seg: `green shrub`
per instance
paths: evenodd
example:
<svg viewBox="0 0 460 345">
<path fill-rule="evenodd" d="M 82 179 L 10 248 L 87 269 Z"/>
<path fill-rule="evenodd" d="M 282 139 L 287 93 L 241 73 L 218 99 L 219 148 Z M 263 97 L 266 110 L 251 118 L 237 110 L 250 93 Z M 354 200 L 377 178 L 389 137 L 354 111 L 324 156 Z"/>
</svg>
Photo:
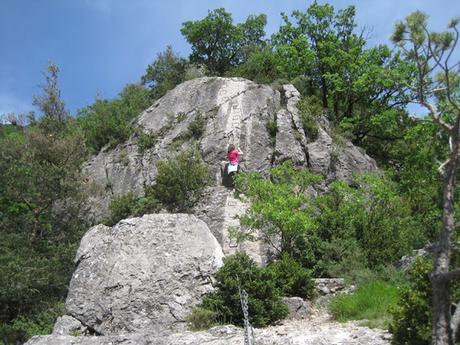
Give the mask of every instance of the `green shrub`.
<svg viewBox="0 0 460 345">
<path fill-rule="evenodd" d="M 157 135 L 153 133 L 148 133 L 143 130 L 144 129 L 140 129 L 137 131 L 138 135 L 138 140 L 137 144 L 139 153 L 142 153 L 151 148 L 154 147 L 158 140 L 158 135 Z"/>
<path fill-rule="evenodd" d="M 133 193 L 128 193 L 128 194 L 115 197 L 110 201 L 109 208 L 110 214 L 109 218 L 104 221 L 104 224 L 111 226 L 115 225 L 119 221 L 123 219 L 127 218 L 133 215 L 138 199 L 138 197 Z"/>
<path fill-rule="evenodd" d="M 129 136 L 134 133 L 134 128 L 131 123 L 133 119 L 152 104 L 149 90 L 139 85 L 131 84 L 125 87 L 120 94 L 118 99 L 110 100 L 97 99 L 95 103 L 80 110 L 77 119 L 84 132 L 87 146 L 92 149 L 93 152 L 97 152 L 107 145 L 113 147 L 122 142 L 128 139 Z"/>
<path fill-rule="evenodd" d="M 351 320 L 367 320 L 366 325 L 381 328 L 387 328 L 391 319 L 390 310 L 396 305 L 398 297 L 398 289 L 395 285 L 382 281 L 379 280 L 370 282 L 359 287 L 355 293 L 351 294 L 345 294 L 334 297 L 329 306 L 332 316 L 337 320 L 343 322 Z"/>
<path fill-rule="evenodd" d="M 104 221 L 105 225 L 112 226 L 119 222 L 120 220 L 131 217 L 141 216 L 145 214 L 158 212 L 162 204 L 154 197 L 151 186 L 144 189 L 144 196 L 138 196 L 133 193 L 129 193 L 112 199 L 109 205 L 110 216 Z"/>
<path fill-rule="evenodd" d="M 226 73 L 226 76 L 237 76 L 249 79 L 254 81 L 258 83 L 270 83 L 277 79 L 279 75 L 277 66 L 276 55 L 269 49 L 264 49 L 252 52 L 249 56 L 247 61 L 243 64 L 233 69 Z"/>
<path fill-rule="evenodd" d="M 205 330 L 210 328 L 218 324 L 217 321 L 217 313 L 213 311 L 200 307 L 195 307 L 187 318 L 187 322 L 189 323 L 189 329 L 193 331 Z"/>
<path fill-rule="evenodd" d="M 422 345 L 427 345 L 431 344 L 432 319 L 431 300 L 432 290 L 429 275 L 432 271 L 433 267 L 431 260 L 423 258 L 418 258 L 411 270 L 409 277 L 410 285 L 401 289 L 398 302 L 392 313 L 393 315 L 393 320 L 390 325 L 389 330 L 393 335 L 392 344 L 399 345 L 413 344 Z"/>
<path fill-rule="evenodd" d="M 281 302 L 281 293 L 275 281 L 274 275 L 270 270 L 258 267 L 256 263 L 245 253 L 238 253 L 224 259 L 224 264 L 215 275 L 216 281 L 216 291 L 204 297 L 202 307 L 208 310 L 213 311 L 217 314 L 217 319 L 219 323 L 230 323 L 241 326 L 243 325 L 243 315 L 240 302 L 239 289 L 244 289 L 248 294 L 248 304 L 249 318 L 252 325 L 256 327 L 263 327 L 283 318 L 288 314 L 287 306 Z"/>
<path fill-rule="evenodd" d="M 317 117 L 322 113 L 322 108 L 320 102 L 316 96 L 306 96 L 302 97 L 298 104 L 298 107 L 303 129 L 307 137 L 310 141 L 314 141 L 318 138 L 319 132 L 319 127 L 317 123 Z"/>
<path fill-rule="evenodd" d="M 304 268 L 295 260 L 285 253 L 281 259 L 267 267 L 273 273 L 276 285 L 285 296 L 292 296 L 301 297 L 305 299 L 310 299 L 314 297 L 315 287 L 312 279 L 310 270 Z"/>
<path fill-rule="evenodd" d="M 58 317 L 64 314 L 65 310 L 63 301 L 52 303 L 48 303 L 39 307 L 38 309 L 27 315 L 22 315 L 8 323 L 0 324 L 0 345 L 15 344 L 22 344 L 35 335 L 44 335 L 51 334 L 52 331 L 57 318 Z"/>
<path fill-rule="evenodd" d="M 190 123 L 187 128 L 187 137 L 190 138 L 194 138 L 195 140 L 199 140 L 202 136 L 204 132 L 205 124 L 205 122 L 201 113 L 200 113 L 195 116 L 195 118 Z"/>
<path fill-rule="evenodd" d="M 209 169 L 203 161 L 197 148 L 192 148 L 179 154 L 171 160 L 158 162 L 157 167 L 158 171 L 155 184 L 152 188 L 153 196 L 160 201 L 163 205 L 171 210 L 182 212 L 187 211 L 194 206 L 201 196 L 203 191 L 210 183 L 210 176 Z"/>
</svg>

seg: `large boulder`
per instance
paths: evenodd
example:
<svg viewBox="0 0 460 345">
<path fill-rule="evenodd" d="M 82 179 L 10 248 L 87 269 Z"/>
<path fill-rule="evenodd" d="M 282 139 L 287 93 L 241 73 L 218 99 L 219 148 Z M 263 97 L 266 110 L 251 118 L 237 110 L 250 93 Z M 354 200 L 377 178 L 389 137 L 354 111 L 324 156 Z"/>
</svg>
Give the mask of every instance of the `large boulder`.
<svg viewBox="0 0 460 345">
<path fill-rule="evenodd" d="M 222 264 L 223 253 L 219 244 L 209 230 L 206 224 L 192 215 L 178 214 L 158 214 L 123 220 L 113 227 L 99 225 L 90 229 L 83 238 L 75 259 L 76 268 L 72 278 L 66 303 L 66 312 L 94 334 L 107 335 L 147 330 L 152 334 L 156 334 L 184 329 L 186 317 L 204 294 L 212 290 L 212 275 Z"/>
</svg>

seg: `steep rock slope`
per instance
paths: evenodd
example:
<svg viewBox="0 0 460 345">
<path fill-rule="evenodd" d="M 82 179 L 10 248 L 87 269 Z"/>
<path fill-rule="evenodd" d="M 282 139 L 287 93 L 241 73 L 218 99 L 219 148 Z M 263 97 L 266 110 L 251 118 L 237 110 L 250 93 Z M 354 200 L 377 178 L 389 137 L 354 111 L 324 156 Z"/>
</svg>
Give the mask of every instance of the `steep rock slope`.
<svg viewBox="0 0 460 345">
<path fill-rule="evenodd" d="M 135 134 L 126 142 L 111 150 L 104 150 L 88 162 L 86 167 L 90 180 L 98 186 L 99 193 L 94 195 L 94 209 L 98 218 L 106 214 L 108 202 L 113 195 L 121 195 L 129 192 L 142 193 L 144 185 L 150 185 L 155 181 L 157 161 L 171 158 L 177 152 L 190 146 L 191 140 L 189 126 L 200 117 L 204 123 L 203 132 L 197 141 L 203 158 L 214 175 L 217 187 L 208 189 L 207 197 L 212 203 L 195 210 L 206 223 L 226 252 L 230 252 L 223 224 L 239 211 L 230 207 L 234 202 L 230 193 L 221 189 L 221 168 L 229 142 L 238 146 L 244 151 L 243 170 L 267 173 L 270 167 L 288 159 L 298 166 L 304 166 L 325 176 L 325 184 L 336 179 L 350 181 L 354 172 L 376 171 L 377 167 L 373 159 L 344 139 L 334 141 L 327 121 L 318 114 L 319 136 L 314 140 L 306 135 L 297 106 L 301 96 L 292 85 L 284 85 L 280 91 L 265 85 L 260 85 L 241 78 L 227 78 L 205 77 L 184 82 L 169 92 L 139 116 L 137 124 L 144 134 L 157 139 L 151 147 L 140 150 L 141 135 Z M 268 124 L 276 124 L 276 134 L 267 129 Z"/>
</svg>

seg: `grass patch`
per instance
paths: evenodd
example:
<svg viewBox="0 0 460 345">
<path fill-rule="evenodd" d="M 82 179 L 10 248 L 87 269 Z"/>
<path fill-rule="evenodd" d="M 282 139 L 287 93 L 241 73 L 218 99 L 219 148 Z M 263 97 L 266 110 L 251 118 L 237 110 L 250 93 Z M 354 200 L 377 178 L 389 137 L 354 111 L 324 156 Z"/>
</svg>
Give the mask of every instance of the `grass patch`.
<svg viewBox="0 0 460 345">
<path fill-rule="evenodd" d="M 365 320 L 364 326 L 387 329 L 391 319 L 390 310 L 397 305 L 398 297 L 398 291 L 397 286 L 383 281 L 378 280 L 362 285 L 355 293 L 347 295 L 339 295 L 332 300 L 329 307 L 332 315 L 337 321 L 344 322 L 354 320 Z"/>
</svg>

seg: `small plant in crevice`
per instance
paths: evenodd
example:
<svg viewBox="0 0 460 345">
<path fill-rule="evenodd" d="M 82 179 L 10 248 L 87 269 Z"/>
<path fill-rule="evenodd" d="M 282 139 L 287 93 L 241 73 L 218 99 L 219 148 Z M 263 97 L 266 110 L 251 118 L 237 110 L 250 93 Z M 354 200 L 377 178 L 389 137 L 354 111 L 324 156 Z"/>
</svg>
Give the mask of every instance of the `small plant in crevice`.
<svg viewBox="0 0 460 345">
<path fill-rule="evenodd" d="M 317 121 L 317 117 L 322 113 L 322 108 L 319 99 L 315 96 L 305 96 L 307 97 L 302 97 L 297 106 L 298 106 L 299 113 L 302 124 L 303 129 L 309 141 L 314 141 L 318 138 L 319 134 L 319 127 Z"/>
<path fill-rule="evenodd" d="M 188 138 L 194 138 L 195 140 L 199 140 L 202 136 L 204 132 L 205 126 L 205 122 L 203 117 L 201 113 L 198 113 L 195 117 L 190 123 L 187 128 L 187 132 L 186 134 Z"/>
<path fill-rule="evenodd" d="M 274 146 L 276 142 L 276 135 L 278 131 L 278 128 L 276 120 L 272 119 L 271 119 L 266 122 L 266 128 L 268 133 L 270 137 L 270 141 L 272 146 Z"/>
<path fill-rule="evenodd" d="M 151 148 L 154 147 L 158 140 L 158 135 L 153 133 L 149 133 L 144 130 L 140 127 L 137 131 L 138 136 L 138 140 L 137 144 L 139 153 L 142 153 Z"/>
<path fill-rule="evenodd" d="M 128 155 L 126 149 L 127 148 L 122 148 L 119 153 L 118 156 L 118 158 L 116 162 L 126 167 L 127 166 L 129 165 L 129 160 Z"/>
</svg>

